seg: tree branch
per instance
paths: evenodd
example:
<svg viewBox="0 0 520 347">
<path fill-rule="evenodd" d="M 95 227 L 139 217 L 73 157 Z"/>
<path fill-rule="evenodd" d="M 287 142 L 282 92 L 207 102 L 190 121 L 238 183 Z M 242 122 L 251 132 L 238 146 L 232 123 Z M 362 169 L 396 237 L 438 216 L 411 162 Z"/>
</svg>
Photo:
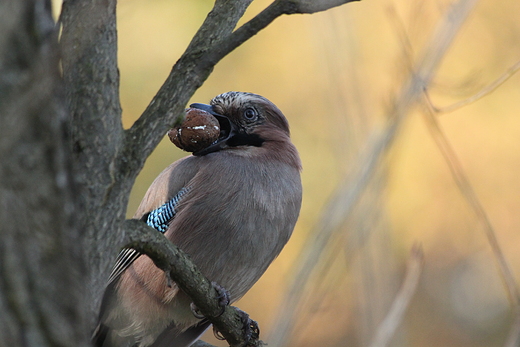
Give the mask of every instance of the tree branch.
<svg viewBox="0 0 520 347">
<path fill-rule="evenodd" d="M 207 51 L 230 34 L 242 16 L 252 0 L 235 1 L 231 0 L 218 0 L 184 53 L 174 66 L 166 80 L 141 116 L 126 133 L 126 142 L 124 155 L 130 165 L 129 174 L 136 174 L 143 165 L 145 160 L 156 146 L 169 128 L 176 122 L 189 99 L 208 77 L 214 65 L 201 63 Z"/>
<path fill-rule="evenodd" d="M 301 14 L 310 14 L 314 13 L 328 10 L 334 7 L 340 6 L 349 2 L 358 1 L 361 0 L 278 0 L 277 2 L 284 3 L 287 9 L 285 14 L 294 14 L 298 13 Z"/>
<path fill-rule="evenodd" d="M 168 128 L 177 122 L 182 110 L 194 92 L 206 79 L 215 65 L 228 54 L 268 25 L 282 14 L 313 13 L 326 10 L 355 0 L 324 0 L 320 1 L 306 0 L 279 0 L 275 1 L 251 20 L 233 32 L 237 22 L 243 15 L 252 0 L 236 1 L 223 0 L 216 2 L 214 7 L 184 53 L 176 64 L 165 82 L 142 115 L 127 132 L 126 156 L 132 160 L 127 160 L 140 168 L 148 156 L 158 143 Z"/>
<path fill-rule="evenodd" d="M 257 346 L 264 344 L 253 336 L 249 341 L 244 333 L 244 313 L 235 307 L 227 306 L 222 314 L 219 295 L 210 281 L 203 276 L 186 254 L 154 229 L 139 220 L 126 220 L 124 224 L 127 240 L 125 247 L 134 249 L 150 257 L 157 267 L 165 271 L 166 275 L 171 277 L 181 289 L 189 296 L 200 311 L 225 338 L 232 347 Z"/>
<path fill-rule="evenodd" d="M 423 114 L 425 120 L 432 137 L 437 145 L 449 168 L 453 178 L 459 190 L 473 211 L 487 238 L 500 271 L 510 302 L 514 308 L 518 309 L 520 306 L 520 289 L 509 264 L 498 241 L 495 230 L 490 220 L 488 215 L 469 180 L 458 158 L 444 133 L 441 128 L 438 120 L 430 104 L 425 100 L 424 104 L 428 106 Z"/>
<path fill-rule="evenodd" d="M 520 71 L 520 61 L 518 61 L 494 81 L 485 87 L 475 94 L 465 99 L 459 101 L 447 106 L 442 107 L 438 107 L 434 105 L 430 98 L 429 93 L 425 90 L 427 101 L 434 112 L 438 114 L 443 113 L 447 113 L 451 112 L 475 102 L 483 97 L 488 95 L 494 91 L 503 84 L 511 77 L 517 72 Z"/>
<path fill-rule="evenodd" d="M 323 1 L 307 0 L 298 1 L 292 0 L 279 0 L 275 1 L 252 19 L 233 32 L 229 37 L 218 45 L 216 45 L 212 51 L 208 53 L 207 59 L 209 64 L 215 64 L 225 56 L 250 38 L 269 25 L 273 21 L 280 16 L 284 14 L 309 14 L 322 11 L 351 2 L 360 0 L 321 0 Z"/>
</svg>

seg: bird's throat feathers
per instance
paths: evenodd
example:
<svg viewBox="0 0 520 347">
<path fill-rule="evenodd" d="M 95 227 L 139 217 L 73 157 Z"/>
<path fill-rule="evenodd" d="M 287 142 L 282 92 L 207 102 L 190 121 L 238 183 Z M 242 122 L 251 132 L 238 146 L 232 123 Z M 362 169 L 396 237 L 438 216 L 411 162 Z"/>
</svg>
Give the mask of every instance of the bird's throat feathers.
<svg viewBox="0 0 520 347">
<path fill-rule="evenodd" d="M 233 151 L 234 154 L 250 157 L 259 160 L 269 162 L 273 160 L 284 163 L 298 170 L 301 170 L 301 163 L 297 149 L 292 143 L 286 132 L 275 127 L 262 126 L 255 129 L 254 135 L 246 135 L 250 139 L 255 138 L 258 145 L 248 144 L 239 145 L 238 143 L 233 147 L 229 147 L 227 150 Z"/>
</svg>

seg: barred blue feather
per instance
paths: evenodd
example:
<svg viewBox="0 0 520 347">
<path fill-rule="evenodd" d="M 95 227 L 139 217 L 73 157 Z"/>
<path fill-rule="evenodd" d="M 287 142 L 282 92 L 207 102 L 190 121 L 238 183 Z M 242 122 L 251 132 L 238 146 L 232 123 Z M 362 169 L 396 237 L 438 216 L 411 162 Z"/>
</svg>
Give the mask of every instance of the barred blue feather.
<svg viewBox="0 0 520 347">
<path fill-rule="evenodd" d="M 184 187 L 171 199 L 164 204 L 149 213 L 146 219 L 146 223 L 150 226 L 163 233 L 167 231 L 170 223 L 177 213 L 176 208 L 182 199 L 183 196 L 189 191 L 189 187 Z M 109 277 L 107 285 L 111 283 L 135 261 L 141 254 L 141 253 L 133 249 L 128 248 L 124 248 L 118 255 L 116 262 Z"/>
<path fill-rule="evenodd" d="M 146 223 L 150 226 L 163 233 L 168 230 L 169 224 L 174 217 L 176 213 L 175 208 L 179 203 L 182 197 L 189 189 L 185 187 L 186 188 L 181 189 L 176 196 L 158 208 L 154 210 L 149 213 L 147 218 Z"/>
</svg>

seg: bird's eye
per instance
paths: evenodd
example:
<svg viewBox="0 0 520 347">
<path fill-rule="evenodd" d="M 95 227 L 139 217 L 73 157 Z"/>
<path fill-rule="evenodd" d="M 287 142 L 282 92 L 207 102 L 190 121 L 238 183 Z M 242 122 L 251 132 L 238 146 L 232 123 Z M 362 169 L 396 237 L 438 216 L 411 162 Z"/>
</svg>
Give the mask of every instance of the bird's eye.
<svg viewBox="0 0 520 347">
<path fill-rule="evenodd" d="M 249 121 L 253 121 L 257 119 L 258 117 L 258 112 L 253 108 L 248 108 L 244 111 L 243 116 L 244 118 Z"/>
</svg>

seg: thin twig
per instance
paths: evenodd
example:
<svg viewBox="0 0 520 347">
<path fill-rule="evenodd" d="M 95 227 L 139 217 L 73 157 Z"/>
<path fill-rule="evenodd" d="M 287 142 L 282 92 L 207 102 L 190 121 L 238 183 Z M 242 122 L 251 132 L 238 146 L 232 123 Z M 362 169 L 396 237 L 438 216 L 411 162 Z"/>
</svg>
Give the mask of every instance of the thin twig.
<svg viewBox="0 0 520 347">
<path fill-rule="evenodd" d="M 277 18 L 285 14 L 310 14 L 323 11 L 351 2 L 360 0 L 278 0 L 273 2 L 262 11 L 249 21 L 245 23 L 227 37 L 214 46 L 213 51 L 208 53 L 206 58 L 211 64 L 215 64 L 226 55 L 263 29 Z"/>
<path fill-rule="evenodd" d="M 401 19 L 398 15 L 395 7 L 392 6 L 387 10 L 388 16 L 393 23 L 393 27 L 395 34 L 397 38 L 401 44 L 400 46 L 402 53 L 401 55 L 404 61 L 402 64 L 407 70 L 408 73 L 412 73 L 413 61 L 413 46 L 408 35 L 407 34 L 406 29 Z"/>
<path fill-rule="evenodd" d="M 290 288 L 287 292 L 274 325 L 272 335 L 269 339 L 271 345 L 276 347 L 287 345 L 289 337 L 292 332 L 300 305 L 303 299 L 309 280 L 328 242 L 344 221 L 349 217 L 379 165 L 393 144 L 397 134 L 407 117 L 410 108 L 414 105 L 424 89 L 430 82 L 433 75 L 460 28 L 478 0 L 459 0 L 450 9 L 439 23 L 416 66 L 416 73 L 412 75 L 396 101 L 396 105 L 388 124 L 371 145 L 366 153 L 362 158 L 352 176 L 346 178 L 325 207 L 324 212 L 314 231 L 314 235 L 309 238 L 300 258 L 295 264 L 294 272 L 295 276 Z"/>
<path fill-rule="evenodd" d="M 424 262 L 424 255 L 421 247 L 417 244 L 412 247 L 410 256 L 408 260 L 406 275 L 402 285 L 394 300 L 389 312 L 379 326 L 370 347 L 383 347 L 388 345 L 395 332 L 401 323 L 411 300 L 415 293 L 421 275 Z"/>
<path fill-rule="evenodd" d="M 438 107 L 434 106 L 430 99 L 428 94 L 428 101 L 430 102 L 431 106 L 435 113 L 447 113 L 451 112 L 475 102 L 478 100 L 491 93 L 499 87 L 504 83 L 517 72 L 520 70 L 520 60 L 513 65 L 497 79 L 485 87 L 477 93 L 463 100 L 457 102 L 448 106 L 442 107 Z"/>
<path fill-rule="evenodd" d="M 510 302 L 515 306 L 520 306 L 520 291 L 505 257 L 498 242 L 495 231 L 490 221 L 486 212 L 477 196 L 454 151 L 445 135 L 440 127 L 437 119 L 431 105 L 425 97 L 426 110 L 423 114 L 429 130 L 440 151 L 448 165 L 454 179 L 460 191 L 474 212 L 486 235 L 498 264 L 502 278 L 505 284 Z"/>
</svg>

